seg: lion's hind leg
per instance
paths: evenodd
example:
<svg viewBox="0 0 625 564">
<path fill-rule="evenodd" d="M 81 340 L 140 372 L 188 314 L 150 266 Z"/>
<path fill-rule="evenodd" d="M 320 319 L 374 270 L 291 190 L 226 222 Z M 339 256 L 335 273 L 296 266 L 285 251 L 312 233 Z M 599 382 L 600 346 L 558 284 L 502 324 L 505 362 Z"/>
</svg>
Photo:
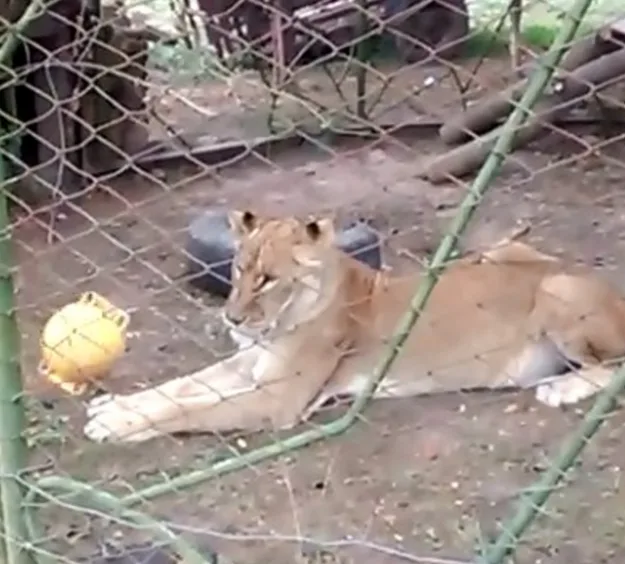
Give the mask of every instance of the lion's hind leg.
<svg viewBox="0 0 625 564">
<path fill-rule="evenodd" d="M 532 343 L 528 343 L 524 351 L 507 366 L 502 376 L 497 381 L 503 383 L 501 387 L 534 388 L 536 400 L 551 407 L 577 403 L 595 394 L 608 385 L 614 371 L 613 363 L 601 364 L 589 354 L 587 345 L 581 336 L 567 341 L 565 332 L 550 331 L 551 335 L 542 337 Z"/>
<path fill-rule="evenodd" d="M 478 253 L 478 262 L 504 263 L 535 262 L 549 261 L 550 262 L 557 262 L 558 258 L 539 251 L 533 247 L 524 243 L 516 241 L 501 242 L 491 248 Z"/>
<path fill-rule="evenodd" d="M 536 391 L 536 398 L 543 403 L 555 407 L 566 404 L 573 404 L 590 397 L 608 385 L 616 368 L 625 358 L 625 323 L 623 319 L 624 308 L 620 295 L 602 280 L 586 275 L 557 274 L 546 278 L 541 284 L 532 316 L 533 330 L 543 335 L 551 341 L 566 360 L 568 369 L 566 373 L 549 381 L 539 382 Z"/>
<path fill-rule="evenodd" d="M 608 385 L 615 371 L 614 369 L 597 366 L 588 368 L 569 373 L 554 380 L 537 386 L 535 396 L 538 401 L 551 407 L 559 407 L 563 405 L 571 405 L 593 396 Z"/>
</svg>

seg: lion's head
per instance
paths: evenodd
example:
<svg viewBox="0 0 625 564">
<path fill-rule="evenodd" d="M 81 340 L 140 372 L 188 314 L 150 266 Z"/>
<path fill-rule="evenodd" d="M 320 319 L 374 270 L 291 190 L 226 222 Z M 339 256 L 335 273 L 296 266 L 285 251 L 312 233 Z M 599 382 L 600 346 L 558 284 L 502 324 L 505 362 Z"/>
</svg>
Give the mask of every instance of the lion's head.
<svg viewBox="0 0 625 564">
<path fill-rule="evenodd" d="M 224 320 L 235 332 L 250 338 L 270 338 L 290 331 L 317 316 L 324 307 L 334 279 L 338 262 L 338 255 L 334 247 L 335 230 L 332 219 L 321 219 L 302 221 L 292 217 L 280 219 L 264 219 L 249 211 L 234 211 L 229 214 L 230 226 L 236 241 L 236 250 L 232 266 L 232 289 L 224 309 Z"/>
</svg>

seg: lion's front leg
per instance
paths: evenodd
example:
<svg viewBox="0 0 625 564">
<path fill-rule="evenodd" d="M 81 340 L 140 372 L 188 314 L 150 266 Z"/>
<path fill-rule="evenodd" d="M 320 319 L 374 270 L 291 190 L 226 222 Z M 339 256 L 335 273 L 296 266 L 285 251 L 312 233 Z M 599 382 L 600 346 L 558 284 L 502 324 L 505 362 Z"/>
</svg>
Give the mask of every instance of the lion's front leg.
<svg viewBox="0 0 625 564">
<path fill-rule="evenodd" d="M 112 441 L 117 442 L 140 442 L 163 434 L 196 430 L 189 414 L 203 408 L 209 409 L 220 402 L 226 401 L 228 397 L 254 388 L 252 371 L 259 357 L 260 349 L 252 347 L 194 373 L 168 381 L 157 387 L 132 394 L 98 397 L 91 401 L 87 408 L 88 421 L 84 428 L 85 435 L 91 440 L 98 442 Z"/>
<path fill-rule="evenodd" d="M 89 420 L 84 430 L 87 437 L 97 442 L 141 442 L 160 435 L 179 432 L 203 432 L 220 433 L 241 430 L 252 432 L 268 429 L 274 430 L 291 428 L 301 421 L 307 407 L 321 391 L 333 373 L 341 357 L 340 351 L 334 347 L 321 345 L 307 339 L 293 348 L 288 342 L 264 349 L 257 347 L 238 353 L 231 358 L 184 377 L 173 380 L 150 390 L 131 395 L 114 397 L 108 401 L 92 403 L 88 411 Z"/>
</svg>

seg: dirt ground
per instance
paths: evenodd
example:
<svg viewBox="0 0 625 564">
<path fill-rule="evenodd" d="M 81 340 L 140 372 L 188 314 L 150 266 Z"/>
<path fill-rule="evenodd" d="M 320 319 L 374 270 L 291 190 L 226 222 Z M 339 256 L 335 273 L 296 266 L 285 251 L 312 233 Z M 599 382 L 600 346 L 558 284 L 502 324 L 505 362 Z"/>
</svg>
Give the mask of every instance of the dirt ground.
<svg viewBox="0 0 625 564">
<path fill-rule="evenodd" d="M 185 263 L 180 249 L 189 220 L 204 208 L 216 205 L 233 207 L 251 205 L 275 213 L 335 212 L 342 218 L 367 217 L 386 238 L 385 261 L 399 269 L 412 268 L 410 254 L 421 256 L 433 247 L 463 195 L 465 184 L 432 186 L 414 176 L 421 160 L 443 149 L 435 139 L 388 139 L 375 143 L 345 143 L 328 151 L 308 147 L 278 155 L 270 161 L 252 157 L 239 166 L 213 171 L 159 171 L 158 179 L 123 178 L 81 202 L 82 214 L 70 214 L 58 227 L 65 241 L 47 245 L 44 232 L 32 217 L 23 218 L 14 232 L 18 250 L 18 292 L 26 383 L 32 399 L 30 436 L 37 449 L 36 462 L 54 464 L 41 474 L 71 475 L 125 495 L 136 489 L 205 467 L 224 451 L 225 440 L 207 436 L 167 437 L 132 447 L 97 446 L 83 441 L 84 404 L 42 387 L 35 374 L 38 334 L 50 313 L 86 289 L 97 290 L 132 313 L 128 352 L 106 386 L 115 392 L 138 389 L 196 369 L 229 350 L 215 314 L 220 303 L 181 283 Z M 209 541 L 234 562 L 376 562 L 453 562 L 471 559 L 478 537 L 487 540 L 496 534 L 499 520 L 511 514 L 516 494 L 533 483 L 563 440 L 578 424 L 583 409 L 549 410 L 522 394 L 469 394 L 377 402 L 367 408 L 360 422 L 344 434 L 274 460 L 146 502 L 140 507 L 194 533 L 208 534 Z M 505 235 L 520 219 L 533 225 L 527 240 L 552 253 L 597 267 L 622 286 L 625 260 L 625 151 L 619 138 L 588 130 L 583 142 L 604 147 L 589 155 L 581 144 L 554 134 L 516 154 L 487 196 L 461 245 L 473 249 Z M 554 495 L 545 513 L 526 535 L 516 561 L 579 564 L 623 561 L 625 550 L 621 471 L 625 463 L 619 435 L 625 416 L 619 411 L 587 447 L 583 457 Z M 58 537 L 54 546 L 65 555 L 93 553 L 97 539 L 107 538 L 123 544 L 143 537 L 118 525 L 95 524 L 76 512 L 48 507 L 41 513 L 47 532 Z M 502 62 L 495 61 L 484 69 L 482 83 L 500 81 Z M 229 444 L 243 451 L 272 438 L 255 437 Z M 329 543 L 320 553 L 302 538 Z M 426 74 L 412 76 L 413 83 L 422 83 Z M 445 96 L 432 90 L 429 102 Z"/>
</svg>

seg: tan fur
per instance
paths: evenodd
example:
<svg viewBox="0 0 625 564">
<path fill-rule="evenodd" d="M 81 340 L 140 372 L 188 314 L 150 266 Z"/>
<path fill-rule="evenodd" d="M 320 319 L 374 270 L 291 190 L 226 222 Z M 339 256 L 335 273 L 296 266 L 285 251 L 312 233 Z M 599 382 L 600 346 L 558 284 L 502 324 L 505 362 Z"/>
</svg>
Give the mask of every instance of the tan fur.
<svg viewBox="0 0 625 564">
<path fill-rule="evenodd" d="M 371 269 L 334 248 L 334 228 L 330 220 L 302 222 L 292 218 L 262 220 L 248 212 L 233 212 L 230 223 L 239 243 L 233 267 L 233 289 L 223 314 L 238 340 L 253 343 L 228 359 L 140 393 L 94 400 L 88 409 L 87 437 L 97 441 L 141 441 L 166 433 L 187 431 L 224 432 L 237 430 L 289 429 L 314 413 L 331 396 L 353 396 L 362 390 L 419 283 L 419 275 L 400 279 Z M 487 251 L 458 260 L 444 271 L 415 327 L 374 397 L 389 398 L 478 389 L 535 388 L 537 400 L 552 406 L 577 402 L 604 388 L 625 351 L 625 302 L 618 292 L 587 269 L 568 269 L 561 261 L 520 242 L 506 240 Z"/>
</svg>

